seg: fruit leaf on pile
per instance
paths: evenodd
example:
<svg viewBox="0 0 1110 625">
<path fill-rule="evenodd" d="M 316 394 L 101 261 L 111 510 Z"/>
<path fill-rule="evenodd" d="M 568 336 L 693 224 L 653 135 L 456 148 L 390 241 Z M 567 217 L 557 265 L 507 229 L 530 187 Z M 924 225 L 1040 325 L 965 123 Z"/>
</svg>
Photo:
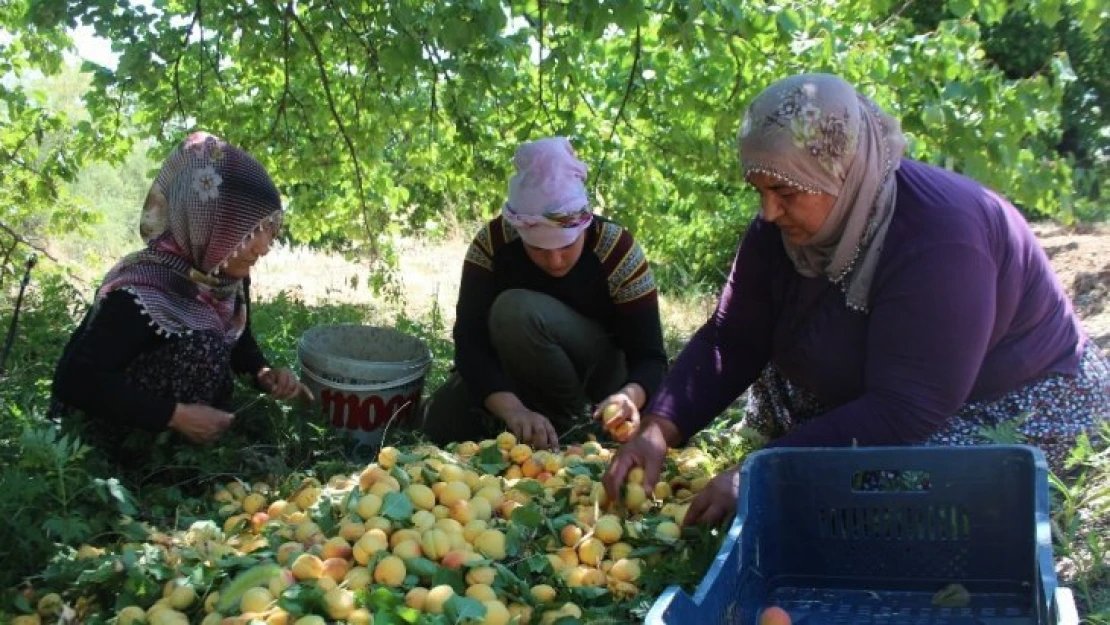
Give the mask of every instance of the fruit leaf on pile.
<svg viewBox="0 0 1110 625">
<path fill-rule="evenodd" d="M 691 498 L 707 484 L 708 458 L 697 449 L 671 450 L 659 483 L 647 491 L 639 468 L 630 472 L 618 501 L 609 501 L 599 481 L 614 451 L 594 441 L 556 451 L 534 451 L 506 432 L 492 440 L 459 443 L 444 449 L 424 444 L 404 451 L 386 446 L 362 472 L 332 476 L 324 482 L 309 476 L 282 484 L 230 482 L 211 493 L 218 515 L 173 532 L 145 527 L 146 537 L 103 548 L 86 545 L 59 555 L 42 577 L 48 584 L 25 593 L 25 614 L 16 617 L 12 625 L 64 622 L 166 625 L 260 623 L 271 625 L 321 625 L 327 622 L 402 624 L 637 622 L 667 584 L 700 579 L 719 546 L 720 536 L 703 529 L 680 528 Z M 65 588 L 49 588 L 49 583 L 66 580 Z"/>
</svg>

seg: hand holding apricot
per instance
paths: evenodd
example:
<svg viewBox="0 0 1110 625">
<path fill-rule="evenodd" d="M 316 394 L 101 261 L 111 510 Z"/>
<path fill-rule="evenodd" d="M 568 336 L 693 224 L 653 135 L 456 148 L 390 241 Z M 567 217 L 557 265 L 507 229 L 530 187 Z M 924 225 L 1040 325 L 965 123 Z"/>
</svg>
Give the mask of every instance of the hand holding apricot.
<svg viewBox="0 0 1110 625">
<path fill-rule="evenodd" d="M 610 396 L 598 404 L 593 413 L 593 419 L 601 421 L 605 430 L 618 442 L 627 442 L 639 430 L 640 414 L 635 402 L 626 394 L 621 391 Z"/>
<path fill-rule="evenodd" d="M 735 514 L 740 484 L 739 465 L 714 477 L 694 498 L 684 518 L 683 524 L 687 526 L 699 524 L 718 525 L 728 520 Z"/>
</svg>

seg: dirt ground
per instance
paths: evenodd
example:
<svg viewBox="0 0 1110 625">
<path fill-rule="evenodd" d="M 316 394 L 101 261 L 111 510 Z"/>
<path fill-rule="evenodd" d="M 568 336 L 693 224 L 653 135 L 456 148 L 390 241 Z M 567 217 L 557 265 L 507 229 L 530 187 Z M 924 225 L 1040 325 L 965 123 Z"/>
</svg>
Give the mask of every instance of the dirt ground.
<svg viewBox="0 0 1110 625">
<path fill-rule="evenodd" d="M 1071 228 L 1038 224 L 1034 229 L 1072 301 L 1088 333 L 1105 352 L 1110 353 L 1110 225 L 1104 224 Z"/>
</svg>

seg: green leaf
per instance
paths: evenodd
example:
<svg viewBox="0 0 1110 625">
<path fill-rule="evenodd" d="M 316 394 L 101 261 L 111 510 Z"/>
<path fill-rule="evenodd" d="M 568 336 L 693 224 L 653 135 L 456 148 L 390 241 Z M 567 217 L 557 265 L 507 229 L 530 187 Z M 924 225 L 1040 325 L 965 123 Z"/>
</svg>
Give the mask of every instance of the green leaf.
<svg viewBox="0 0 1110 625">
<path fill-rule="evenodd" d="M 378 586 L 372 591 L 365 587 L 355 592 L 356 604 L 365 607 L 370 607 L 376 618 L 377 615 L 395 611 L 395 609 L 403 605 L 403 597 L 399 591 L 394 591 L 382 586 Z"/>
<path fill-rule="evenodd" d="M 977 0 L 948 0 L 946 4 L 948 10 L 956 17 L 961 19 L 970 15 L 975 9 L 978 3 Z"/>
<path fill-rule="evenodd" d="M 352 488 L 345 497 L 341 506 L 342 510 L 345 510 L 347 515 L 353 515 L 354 518 L 358 518 L 357 513 L 357 507 L 361 494 L 359 488 Z"/>
<path fill-rule="evenodd" d="M 427 484 L 433 484 L 439 480 L 438 472 L 434 471 L 426 465 L 421 465 L 421 470 L 424 481 Z"/>
<path fill-rule="evenodd" d="M 523 479 L 516 482 L 512 488 L 520 491 L 532 496 L 539 496 L 545 493 L 544 487 L 537 481 L 533 479 Z"/>
<path fill-rule="evenodd" d="M 432 587 L 445 584 L 451 586 L 458 595 L 464 595 L 467 587 L 463 573 L 459 570 L 450 569 L 440 567 L 433 576 L 431 583 Z"/>
<path fill-rule="evenodd" d="M 412 516 L 414 512 L 414 507 L 407 495 L 399 492 L 388 492 L 384 498 L 380 515 L 393 521 L 408 521 Z"/>
<path fill-rule="evenodd" d="M 996 24 L 1001 21 L 1005 14 L 1007 9 L 1006 4 L 1003 0 L 979 0 L 979 4 L 977 14 L 984 24 L 991 25 Z"/>
<path fill-rule="evenodd" d="M 429 559 L 421 557 L 418 557 L 405 560 L 406 571 L 425 579 L 433 577 L 440 569 L 439 565 Z"/>
<path fill-rule="evenodd" d="M 628 558 L 641 558 L 666 551 L 668 547 L 655 544 L 657 545 L 648 545 L 637 548 L 630 552 Z"/>
<path fill-rule="evenodd" d="M 338 523 L 334 510 L 334 506 L 329 498 L 321 497 L 318 503 L 317 512 L 314 516 L 315 521 L 325 536 L 330 536 L 336 534 Z"/>
<path fill-rule="evenodd" d="M 520 555 L 524 546 L 528 541 L 528 537 L 532 532 L 523 526 L 514 524 L 505 532 L 506 540 L 506 554 L 513 557 Z"/>
<path fill-rule="evenodd" d="M 485 617 L 487 609 L 482 603 L 470 597 L 455 595 L 450 598 L 444 605 L 445 614 L 455 623 L 464 623 L 470 621 L 480 621 Z"/>
<path fill-rule="evenodd" d="M 597 587 L 583 586 L 581 587 L 570 587 L 568 591 L 575 603 L 586 604 L 592 603 L 603 597 L 609 595 L 608 589 L 603 587 Z"/>
<path fill-rule="evenodd" d="M 122 515 L 133 516 L 137 514 L 137 510 L 134 504 L 134 499 L 130 492 L 121 484 L 117 478 L 101 479 L 97 478 L 95 482 L 99 487 L 104 488 L 111 497 L 116 501 L 118 510 Z"/>
<path fill-rule="evenodd" d="M 544 520 L 544 516 L 542 511 L 536 504 L 529 504 L 514 509 L 511 514 L 511 520 L 514 524 L 532 529 L 536 529 L 542 525 Z"/>
<path fill-rule="evenodd" d="M 403 490 L 411 484 L 411 476 L 397 464 L 390 470 L 390 475 L 396 479 L 400 485 L 401 489 Z"/>
<path fill-rule="evenodd" d="M 278 600 L 278 606 L 292 613 L 307 614 L 324 610 L 326 606 L 323 592 L 315 586 L 295 584 L 286 589 Z"/>
<path fill-rule="evenodd" d="M 145 540 L 150 536 L 147 528 L 137 521 L 133 521 L 128 523 L 119 525 L 118 530 L 126 537 L 132 540 L 139 541 Z"/>
<path fill-rule="evenodd" d="M 573 513 L 566 513 L 549 520 L 554 532 L 559 532 L 566 526 L 577 522 L 577 516 Z"/>
<path fill-rule="evenodd" d="M 530 557 L 524 560 L 524 565 L 527 571 L 532 575 L 538 575 L 542 578 L 547 577 L 552 573 L 552 567 L 550 562 L 546 555 L 540 555 Z"/>
<path fill-rule="evenodd" d="M 942 107 L 934 104 L 930 104 L 923 107 L 922 120 L 927 128 L 940 128 L 944 126 L 945 120 L 945 116 Z"/>
<path fill-rule="evenodd" d="M 499 474 L 510 465 L 509 463 L 503 460 L 500 449 L 495 445 L 490 445 L 481 450 L 474 458 L 472 462 L 476 468 L 485 473 L 495 475 Z"/>
<path fill-rule="evenodd" d="M 788 8 L 783 8 L 776 16 L 776 21 L 779 27 L 785 34 L 792 35 L 802 29 L 801 17 L 795 10 Z"/>
</svg>

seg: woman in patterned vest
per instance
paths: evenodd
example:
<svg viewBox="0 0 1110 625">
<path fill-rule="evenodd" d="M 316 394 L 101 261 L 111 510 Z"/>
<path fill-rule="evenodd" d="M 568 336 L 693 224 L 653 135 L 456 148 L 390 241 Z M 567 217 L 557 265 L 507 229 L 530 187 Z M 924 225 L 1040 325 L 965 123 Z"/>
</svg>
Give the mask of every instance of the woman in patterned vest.
<svg viewBox="0 0 1110 625">
<path fill-rule="evenodd" d="M 455 369 L 448 381 L 426 402 L 420 427 L 435 443 L 483 439 L 505 429 L 537 448 L 554 448 L 565 434 L 582 427 L 604 411 L 610 417 L 608 429 L 631 433 L 639 422 L 639 412 L 662 379 L 667 365 L 655 281 L 644 253 L 627 230 L 591 211 L 584 183 L 587 170 L 565 137 L 551 137 L 520 145 L 514 157 L 516 172 L 509 184 L 509 196 L 499 215 L 481 228 L 470 245 L 464 261 L 453 336 L 456 348 Z M 617 426 L 623 422 L 632 423 L 621 431 Z"/>
</svg>

